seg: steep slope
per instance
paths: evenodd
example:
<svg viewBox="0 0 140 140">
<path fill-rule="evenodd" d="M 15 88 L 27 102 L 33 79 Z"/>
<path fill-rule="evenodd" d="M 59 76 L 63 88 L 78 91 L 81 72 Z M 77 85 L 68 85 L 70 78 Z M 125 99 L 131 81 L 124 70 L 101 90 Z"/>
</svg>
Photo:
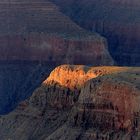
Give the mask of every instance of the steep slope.
<svg viewBox="0 0 140 140">
<path fill-rule="evenodd" d="M 109 51 L 111 55 L 118 65 L 124 65 L 132 66 L 130 65 L 139 66 L 140 64 L 140 48 L 139 50 L 140 42 L 139 40 L 140 36 L 140 20 L 139 16 L 140 10 L 140 1 L 138 0 L 107 0 L 109 1 L 103 0 L 89 0 L 91 1 L 85 0 L 76 0 L 78 1 L 72 0 L 51 0 L 53 1 L 58 5 L 61 7 L 62 12 L 69 16 L 77 23 L 81 26 L 91 31 L 95 31 L 101 34 L 107 38 L 109 46 Z"/>
<path fill-rule="evenodd" d="M 7 1 L 9 0 L 2 0 L 0 3 L 0 18 L 1 22 L 0 25 L 0 42 L 1 46 L 0 56 L 0 60 L 36 60 L 54 62 L 58 64 L 65 63 L 78 63 L 93 64 L 97 65 L 102 64 L 108 64 L 108 65 L 112 64 L 112 60 L 109 54 L 107 48 L 106 40 L 97 34 L 92 34 L 84 30 L 74 23 L 67 17 L 60 12 L 57 6 L 47 0 L 42 0 L 38 2 L 37 0 L 31 0 L 22 2 L 17 0 Z"/>
<path fill-rule="evenodd" d="M 140 138 L 139 134 L 140 130 L 139 124 L 140 122 L 140 103 L 139 105 L 140 97 L 140 72 L 139 68 L 130 68 L 125 71 L 108 75 L 102 76 L 91 80 L 86 83 L 82 89 L 78 100 L 72 109 L 70 115 L 69 113 L 69 118 L 68 122 L 58 129 L 48 137 L 44 140 L 57 140 L 55 139 L 64 140 L 102 140 L 102 139 L 109 140 L 136 140 Z"/>
<path fill-rule="evenodd" d="M 27 97 L 31 94 L 38 84 L 34 83 L 41 83 L 42 79 L 46 78 L 46 75 L 49 75 L 50 69 L 53 70 L 55 66 L 66 63 L 76 64 L 111 65 L 114 63 L 108 51 L 106 40 L 98 34 L 90 33 L 81 28 L 73 22 L 66 16 L 60 12 L 58 7 L 52 3 L 47 0 L 26 0 L 22 1 L 16 0 L 1 0 L 0 3 L 0 68 L 0 78 L 1 82 L 0 87 L 0 114 L 5 113 L 15 107 L 16 104 Z M 40 65 L 46 63 L 46 66 Z M 36 75 L 35 77 L 32 75 Z"/>
<path fill-rule="evenodd" d="M 55 65 L 47 63 L 41 64 L 40 64 L 37 62 L 32 62 L 27 61 L 23 62 L 19 61 L 10 62 L 4 61 L 5 62 L 0 62 L 0 114 L 6 114 L 12 110 L 17 106 L 19 102 L 26 99 L 26 98 L 31 96 L 33 91 L 39 86 L 46 77 L 48 77 L 49 73 L 55 68 Z"/>
<path fill-rule="evenodd" d="M 62 65 L 57 67 L 52 71 L 50 75 L 43 83 L 48 85 L 49 84 L 53 84 L 51 83 L 55 82 L 59 83 L 62 86 L 72 89 L 76 89 L 81 87 L 85 82 L 92 78 L 97 78 L 95 77 L 102 76 L 108 74 L 110 74 L 122 71 L 125 71 L 129 68 L 125 67 L 118 67 L 116 66 L 112 67 L 106 66 L 92 67 L 81 65 Z"/>
<path fill-rule="evenodd" d="M 68 65 L 63 65 L 58 67 L 52 71 L 49 77 L 45 80 L 40 88 L 33 94 L 31 98 L 31 102 L 36 105 L 41 103 L 42 105 L 42 101 L 40 100 L 44 99 L 43 104 L 44 105 L 46 106 L 46 104 L 55 107 L 61 108 L 65 107 L 64 108 L 68 107 L 69 108 L 74 105 L 74 104 L 77 100 L 80 92 L 81 87 L 89 80 L 93 78 L 95 78 L 99 76 L 117 72 L 126 70 L 129 68 L 113 67 L 89 67 L 81 65 L 82 66 Z"/>
<path fill-rule="evenodd" d="M 120 140 L 122 136 L 124 139 L 128 131 L 132 130 L 128 135 L 127 140 L 132 136 L 133 138 L 138 137 L 135 132 L 139 130 L 137 123 L 139 123 L 139 112 L 139 93 L 140 72 L 139 68 L 117 67 L 94 67 L 67 65 L 63 65 L 56 68 L 50 75 L 48 79 L 43 82 L 41 86 L 37 89 L 29 99 L 23 102 L 12 112 L 5 116 L 1 116 L 0 121 L 0 135 L 3 140 L 7 140 L 8 138 L 16 140 L 20 139 L 23 140 L 31 139 L 38 140 L 45 140 L 59 139 L 63 140 L 92 139 L 100 139 L 104 137 L 108 140 L 112 137 L 115 140 L 116 134 Z M 133 121 L 129 128 L 127 124 L 124 128 L 124 126 L 128 120 Z M 117 119 L 118 117 L 123 124 L 121 128 Z M 116 117 L 115 123 L 116 124 L 112 126 L 113 121 Z M 122 109 L 126 111 L 123 115 Z M 130 128 L 134 125 L 133 130 Z M 132 111 L 128 111 L 130 107 Z M 122 121 L 121 117 L 124 118 Z M 116 99 L 120 99 L 119 101 Z"/>
</svg>

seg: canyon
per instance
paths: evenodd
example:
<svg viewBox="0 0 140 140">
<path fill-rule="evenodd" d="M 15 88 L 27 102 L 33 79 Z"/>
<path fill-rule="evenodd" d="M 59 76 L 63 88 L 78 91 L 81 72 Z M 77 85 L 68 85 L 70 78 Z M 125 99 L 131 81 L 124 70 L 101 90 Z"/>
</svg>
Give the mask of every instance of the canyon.
<svg viewBox="0 0 140 140">
<path fill-rule="evenodd" d="M 8 1 L 10 0 L 2 0 L 0 3 L 0 69 L 0 78 L 1 82 L 0 89 L 0 97 L 1 95 L 0 104 L 0 114 L 4 114 L 10 111 L 15 108 L 18 103 L 31 95 L 33 91 L 49 74 L 55 67 L 61 64 L 76 64 L 99 65 L 113 65 L 114 61 L 110 55 L 108 51 L 108 47 L 106 39 L 98 34 L 89 32 L 79 26 L 75 23 L 67 16 L 60 12 L 59 7 L 47 0 L 34 1 L 30 0 L 25 0 L 23 2 L 16 0 Z"/>
<path fill-rule="evenodd" d="M 8 114 L 0 116 L 0 135 L 3 140 L 11 139 L 18 140 L 18 139 L 25 140 L 29 139 L 40 140 L 54 140 L 58 139 L 63 140 L 75 140 L 79 139 L 84 140 L 91 139 L 99 140 L 103 139 L 112 140 L 118 140 L 128 139 L 126 140 L 138 139 L 140 138 L 139 134 L 140 130 L 139 126 L 140 120 L 139 111 L 140 113 L 140 86 L 139 88 L 140 71 L 139 67 L 114 67 L 108 66 L 94 67 L 90 67 L 82 65 L 64 65 L 57 67 L 51 72 L 49 77 L 34 91 L 31 97 L 20 103 L 16 109 Z"/>
<path fill-rule="evenodd" d="M 101 0 L 100 1 L 96 0 L 76 0 L 78 1 L 72 0 L 51 0 L 54 2 L 60 7 L 62 12 L 67 15 L 80 26 L 90 31 L 97 32 L 101 34 L 103 36 L 107 38 L 109 49 L 108 49 L 111 55 L 114 60 L 116 65 L 132 66 L 139 66 L 140 64 L 140 56 L 139 58 L 140 50 L 139 48 L 140 44 L 140 40 L 139 42 L 140 34 L 140 22 L 139 18 L 140 8 L 140 2 L 137 0 Z"/>
<path fill-rule="evenodd" d="M 140 4 L 139 0 L 62 0 L 26 0 L 22 1 L 16 0 L 1 0 L 0 3 L 0 139 L 5 140 L 140 140 L 140 54 L 140 40 L 140 20 L 139 16 L 140 10 Z"/>
<path fill-rule="evenodd" d="M 9 62 L 5 61 L 1 61 L 0 64 L 0 114 L 6 114 L 12 110 L 17 106 L 20 101 L 24 100 L 28 97 L 32 95 L 32 93 L 38 86 L 49 74 L 55 67 L 55 65 L 51 64 L 43 63 L 41 64 L 37 62 L 32 61 L 28 62 L 30 61 L 23 62 L 19 61 Z"/>
<path fill-rule="evenodd" d="M 16 60 L 29 61 L 46 61 L 52 63 L 56 63 L 57 65 L 65 63 L 78 64 L 106 65 L 113 65 L 113 60 L 108 52 L 108 48 L 106 40 L 98 34 L 89 32 L 83 29 L 76 24 L 68 17 L 59 11 L 59 7 L 47 0 L 33 1 L 32 0 L 21 2 L 17 0 L 10 1 L 4 0 L 0 2 L 0 21 L 1 19 L 0 26 L 0 41 L 1 47 L 0 56 L 0 60 L 8 60 L 12 61 Z"/>
</svg>

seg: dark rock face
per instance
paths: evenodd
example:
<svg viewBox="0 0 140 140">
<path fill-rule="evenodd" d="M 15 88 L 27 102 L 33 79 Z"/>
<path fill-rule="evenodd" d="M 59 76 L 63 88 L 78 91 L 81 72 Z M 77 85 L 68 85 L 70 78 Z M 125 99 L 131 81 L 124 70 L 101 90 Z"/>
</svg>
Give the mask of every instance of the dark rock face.
<svg viewBox="0 0 140 140">
<path fill-rule="evenodd" d="M 13 111 L 7 115 L 0 117 L 0 134 L 2 139 L 6 140 L 9 138 L 16 140 L 20 139 L 23 140 L 33 139 L 36 140 L 57 140 L 78 140 L 76 139 L 85 140 L 100 140 L 104 139 L 109 140 L 124 140 L 140 139 L 140 130 L 139 126 L 140 120 L 140 107 L 140 93 L 139 80 L 140 72 L 139 68 L 117 67 L 98 67 L 74 66 L 62 65 L 64 66 L 57 67 L 50 75 L 48 79 L 44 81 L 42 85 L 37 89 L 36 89 L 31 97 L 23 102 L 21 102 L 17 108 Z M 76 88 L 72 89 L 75 83 Z M 77 97 L 76 101 L 74 97 Z M 68 80 L 70 81 L 68 85 Z M 77 82 L 79 84 L 77 87 Z"/>
<path fill-rule="evenodd" d="M 85 64 L 104 65 L 112 65 L 113 61 L 108 52 L 107 45 L 105 39 L 97 34 L 93 34 L 88 32 L 81 28 L 60 12 L 57 6 L 52 3 L 48 1 L 42 0 L 38 2 L 37 0 L 33 1 L 31 0 L 22 2 L 14 0 L 15 1 L 1 1 L 0 6 L 1 11 L 0 16 L 1 23 L 0 24 L 0 49 L 1 47 L 0 56 L 0 60 L 30 60 L 32 61 L 36 60 L 52 62 L 52 61 L 58 64 L 67 63 Z"/>
<path fill-rule="evenodd" d="M 60 6 L 63 12 L 69 16 L 77 23 L 83 27 L 91 31 L 95 31 L 101 34 L 107 38 L 109 46 L 109 51 L 111 55 L 118 65 L 139 66 L 140 64 L 140 48 L 139 50 L 140 42 L 139 40 L 140 36 L 140 22 L 139 18 L 140 8 L 140 1 L 136 0 L 132 1 L 132 0 L 117 1 L 113 0 L 99 0 L 101 1 L 95 0 L 89 0 L 91 1 L 83 0 L 76 0 L 78 1 L 72 0 L 69 1 L 65 0 L 53 0 L 54 2 Z"/>
<path fill-rule="evenodd" d="M 0 114 L 6 114 L 12 110 L 17 106 L 19 102 L 25 99 L 30 96 L 31 96 L 32 92 L 36 89 L 49 74 L 55 66 L 56 65 L 44 64 L 39 64 L 41 63 L 30 61 L 32 62 L 24 61 L 15 61 L 9 62 L 5 61 L 7 62 L 0 62 Z"/>
<path fill-rule="evenodd" d="M 140 121 L 140 114 L 139 101 L 140 97 L 139 76 L 139 69 L 135 69 L 130 68 L 125 70 L 121 72 L 119 71 L 114 74 L 109 75 L 101 76 L 97 78 L 89 80 L 83 87 L 81 90 L 80 95 L 77 102 L 72 109 L 70 115 L 68 123 L 64 125 L 48 137 L 46 139 L 48 140 L 60 138 L 58 139 L 78 140 L 76 139 L 85 140 L 100 140 L 104 139 L 109 140 L 121 140 L 125 139 L 129 140 L 134 139 L 139 139 L 140 137 L 139 133 L 140 129 L 139 125 Z M 128 75 L 130 76 L 128 79 Z"/>
<path fill-rule="evenodd" d="M 0 60 L 4 65 L 0 65 L 0 76 L 1 80 L 0 91 L 0 114 L 11 110 L 20 100 L 24 99 L 31 94 L 35 87 L 41 82 L 42 82 L 42 78 L 46 78 L 50 71 L 51 70 L 47 71 L 46 69 L 52 69 L 56 66 L 64 63 L 77 64 L 109 65 L 111 65 L 114 63 L 108 51 L 106 40 L 104 38 L 97 34 L 90 33 L 81 28 L 73 22 L 72 23 L 71 19 L 64 15 L 59 11 L 59 8 L 52 3 L 47 0 L 25 0 L 23 2 L 16 0 L 9 1 L 7 0 L 2 0 L 0 4 Z M 38 61 L 39 67 L 34 65 L 33 61 Z M 47 63 L 46 66 L 40 66 L 40 63 Z M 21 63 L 23 62 L 28 62 L 28 65 Z M 31 73 L 34 71 L 35 76 Z M 10 61 L 11 64 L 6 64 Z M 44 70 L 45 69 L 45 72 L 41 72 Z M 17 62 L 15 66 L 15 61 Z M 36 71 L 33 69 L 37 69 Z M 32 80 L 28 78 L 32 78 Z"/>
<path fill-rule="evenodd" d="M 139 105 L 138 100 L 140 99 L 139 95 L 140 91 L 136 88 L 134 86 L 128 85 L 124 82 L 120 82 L 118 78 L 115 79 L 115 75 L 111 81 L 111 77 L 107 76 L 99 78 L 95 80 L 89 81 L 82 91 L 80 95 L 79 100 L 76 107 L 72 111 L 73 113 L 75 109 L 74 117 L 73 118 L 73 122 L 75 126 L 82 126 L 85 130 L 88 129 L 93 129 L 107 132 L 112 131 L 114 131 L 113 138 L 116 134 L 115 135 L 115 131 L 127 133 L 130 135 L 140 130 L 139 125 L 138 126 L 140 119 L 139 109 Z M 121 140 L 121 136 L 119 133 L 118 136 Z M 109 136 L 103 136 L 102 137 L 106 138 Z M 127 138 L 130 139 L 130 136 Z"/>
</svg>

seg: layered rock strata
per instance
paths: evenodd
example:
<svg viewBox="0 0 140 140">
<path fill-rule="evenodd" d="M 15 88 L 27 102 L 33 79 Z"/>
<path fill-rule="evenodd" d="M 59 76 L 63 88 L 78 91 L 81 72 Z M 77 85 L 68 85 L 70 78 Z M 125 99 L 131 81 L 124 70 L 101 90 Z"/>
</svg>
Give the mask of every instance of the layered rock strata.
<svg viewBox="0 0 140 140">
<path fill-rule="evenodd" d="M 91 33 L 83 29 L 76 24 L 68 17 L 63 14 L 56 5 L 51 2 L 47 0 L 26 0 L 22 1 L 16 0 L 1 0 L 0 3 L 0 68 L 0 78 L 1 82 L 0 87 L 0 114 L 7 113 L 12 109 L 22 100 L 30 96 L 35 88 L 39 85 L 35 83 L 41 83 L 52 70 L 57 66 L 61 64 L 72 64 L 113 65 L 114 62 L 108 51 L 108 47 L 106 39 L 95 33 Z M 44 67 L 44 63 L 49 65 Z M 11 77 L 17 77 L 12 79 Z M 32 70 L 32 65 L 34 67 Z"/>
<path fill-rule="evenodd" d="M 140 93 L 139 88 L 140 72 L 139 68 L 117 67 L 94 67 L 67 65 L 63 65 L 58 67 L 50 74 L 49 78 L 42 83 L 41 87 L 38 88 L 29 99 L 21 103 L 14 111 L 7 115 L 1 116 L 0 121 L 0 134 L 2 139 L 5 140 L 9 138 L 16 140 L 20 138 L 22 140 L 32 139 L 36 140 L 57 140 L 55 139 L 73 140 L 82 139 L 80 140 L 93 139 L 98 140 L 102 139 L 113 140 L 121 140 L 125 139 L 129 140 L 134 139 L 138 139 L 140 130 L 139 125 L 139 111 L 140 107 L 139 102 L 140 99 L 139 94 Z"/>
<path fill-rule="evenodd" d="M 65 14 L 69 16 L 77 23 L 81 26 L 91 31 L 97 32 L 106 37 L 108 41 L 109 47 L 109 51 L 111 55 L 117 64 L 126 66 L 126 65 L 130 66 L 134 65 L 135 66 L 139 66 L 140 64 L 140 48 L 139 50 L 140 42 L 139 40 L 140 36 L 140 22 L 139 18 L 140 8 L 140 1 L 138 0 L 103 0 L 97 1 L 99 0 L 76 0 L 78 1 L 72 0 L 51 0 L 53 1 L 58 5 L 59 5 L 61 9 Z"/>
<path fill-rule="evenodd" d="M 108 52 L 106 40 L 98 34 L 90 33 L 81 28 L 73 22 L 66 16 L 60 12 L 58 7 L 49 1 L 42 0 L 38 2 L 37 0 L 33 1 L 31 0 L 29 1 L 25 0 L 24 2 L 16 1 L 18 0 L 8 1 L 5 0 L 0 2 L 0 21 L 1 19 L 0 28 L 0 49 L 1 47 L 0 56 L 0 60 L 25 60 L 32 61 L 36 60 L 41 61 L 53 62 L 57 64 L 67 63 L 76 64 L 86 64 L 103 65 L 107 64 L 108 65 L 113 65 L 113 60 Z"/>
<path fill-rule="evenodd" d="M 131 140 L 135 140 L 140 138 L 140 129 L 139 125 L 140 121 L 140 106 L 139 102 L 140 98 L 139 75 L 139 68 L 131 68 L 121 72 L 116 72 L 116 73 L 98 77 L 94 79 L 89 80 L 82 88 L 78 100 L 73 107 L 69 116 L 68 122 L 56 131 L 46 138 L 46 140 L 57 139 L 57 138 L 62 139 L 75 140 L 79 139 L 80 140 L 100 140 L 104 139 L 109 140 Z"/>
</svg>

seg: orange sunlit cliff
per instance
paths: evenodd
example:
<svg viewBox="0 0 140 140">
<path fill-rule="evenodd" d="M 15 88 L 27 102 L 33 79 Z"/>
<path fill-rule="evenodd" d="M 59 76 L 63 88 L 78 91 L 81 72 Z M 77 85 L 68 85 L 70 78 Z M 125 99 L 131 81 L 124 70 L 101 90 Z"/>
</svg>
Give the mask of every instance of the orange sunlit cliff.
<svg viewBox="0 0 140 140">
<path fill-rule="evenodd" d="M 140 138 L 139 134 L 140 130 L 139 126 L 140 120 L 140 86 L 139 88 L 140 71 L 139 67 L 131 68 L 133 67 L 109 67 L 105 66 L 101 67 L 89 67 L 81 65 L 63 65 L 56 68 L 52 71 L 50 75 L 42 84 L 38 89 L 36 89 L 31 97 L 25 101 L 19 104 L 19 106 L 12 112 L 5 116 L 1 116 L 0 121 L 0 128 L 3 133 L 1 135 L 2 138 L 15 138 L 35 139 L 33 138 L 50 140 L 51 139 L 75 139 L 79 138 L 83 140 L 102 139 L 111 140 L 109 139 L 118 140 L 115 138 L 122 139 L 127 139 L 127 140 Z M 17 130 L 14 134 L 10 132 Z M 7 129 L 11 130 L 7 134 Z M 71 133 L 71 138 L 69 136 Z"/>
</svg>

